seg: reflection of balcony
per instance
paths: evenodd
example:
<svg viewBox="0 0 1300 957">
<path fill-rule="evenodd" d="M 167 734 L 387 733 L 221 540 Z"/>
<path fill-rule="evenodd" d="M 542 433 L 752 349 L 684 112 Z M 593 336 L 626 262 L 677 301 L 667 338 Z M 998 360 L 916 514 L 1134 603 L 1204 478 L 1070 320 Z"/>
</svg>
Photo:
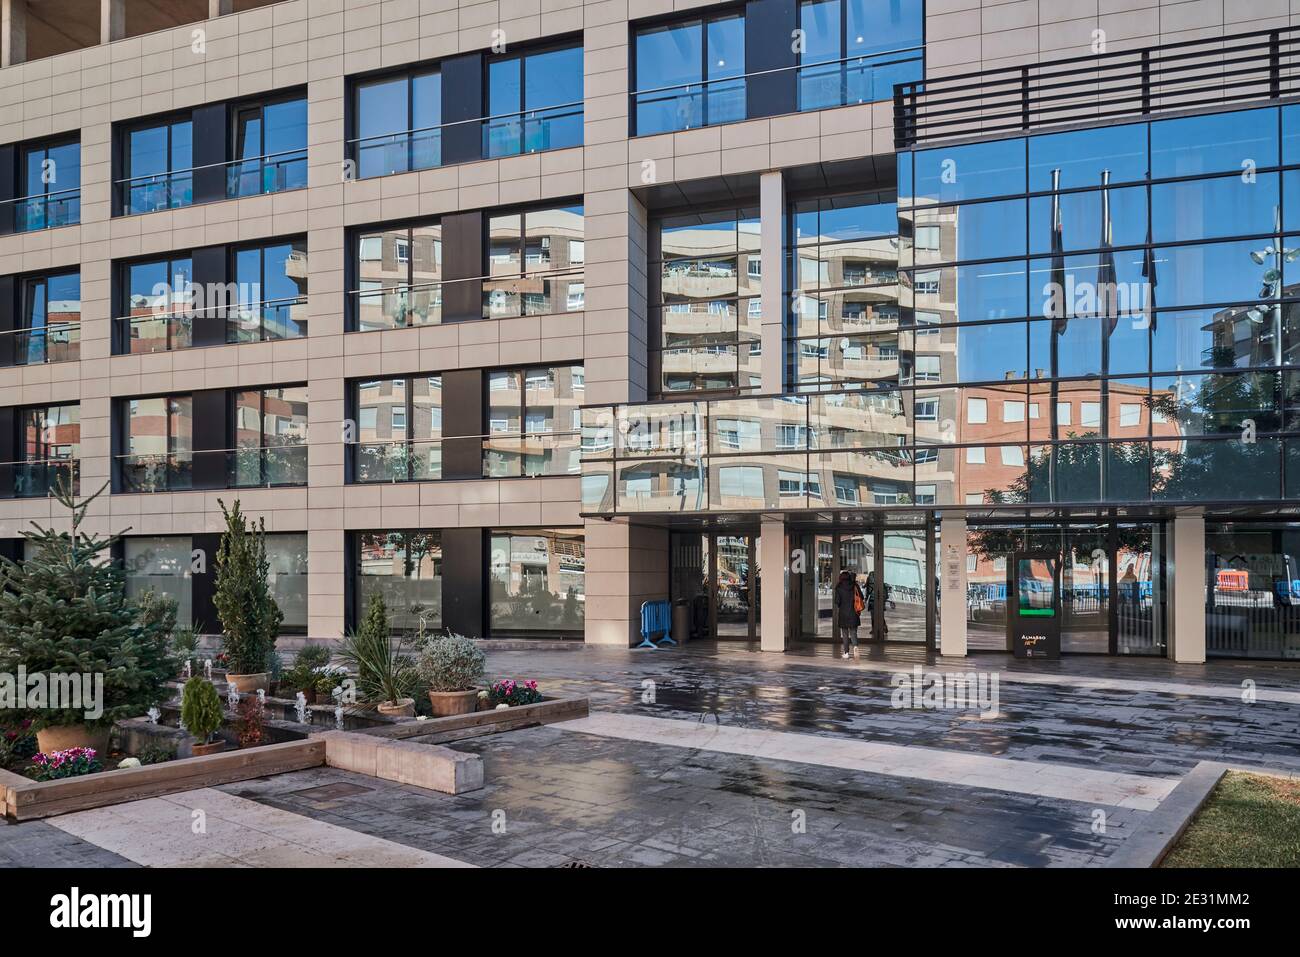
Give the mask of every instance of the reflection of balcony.
<svg viewBox="0 0 1300 957">
<path fill-rule="evenodd" d="M 37 231 L 79 224 L 81 212 L 81 192 L 79 188 L 62 190 L 0 202 L 0 217 L 12 216 L 13 231 L 17 233 Z"/>
<path fill-rule="evenodd" d="M 358 484 L 393 484 L 442 480 L 443 474 L 444 448 L 458 444 L 477 443 L 482 447 L 482 478 L 577 476 L 580 471 L 579 449 L 581 437 L 579 433 L 549 433 L 473 436 L 410 441 L 362 442 L 353 445 L 353 481 Z"/>
<path fill-rule="evenodd" d="M 52 495 L 61 484 L 70 483 L 72 493 L 77 496 L 80 491 L 80 462 L 69 457 L 43 460 L 31 460 L 0 465 L 0 473 L 7 471 L 12 477 L 13 497 L 22 499 L 43 498 Z"/>
<path fill-rule="evenodd" d="M 76 361 L 80 358 L 81 323 L 78 319 L 74 321 L 53 321 L 44 326 L 3 332 L 12 344 L 12 365 L 37 365 Z M 7 352 L 9 347 L 5 345 L 2 349 Z"/>
<path fill-rule="evenodd" d="M 194 332 L 196 323 L 207 321 L 223 322 L 226 328 L 225 342 L 229 344 L 274 341 L 306 337 L 308 328 L 308 301 L 306 297 L 294 297 L 254 303 L 234 303 L 204 308 L 184 308 L 123 317 L 115 320 L 120 332 L 123 355 L 150 354 L 191 348 L 195 345 Z"/>
</svg>

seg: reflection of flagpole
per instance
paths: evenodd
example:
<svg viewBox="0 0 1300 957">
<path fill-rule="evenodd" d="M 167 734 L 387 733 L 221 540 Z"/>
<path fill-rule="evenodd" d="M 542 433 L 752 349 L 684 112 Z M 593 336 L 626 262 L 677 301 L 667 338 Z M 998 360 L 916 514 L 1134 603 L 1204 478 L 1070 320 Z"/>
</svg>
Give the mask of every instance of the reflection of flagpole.
<svg viewBox="0 0 1300 957">
<path fill-rule="evenodd" d="M 1050 381 L 1049 434 L 1053 444 L 1049 450 L 1048 461 L 1049 494 L 1053 502 L 1057 499 L 1056 462 L 1056 442 L 1059 438 L 1059 418 L 1058 414 L 1059 388 L 1058 378 L 1059 368 L 1059 341 L 1068 326 L 1068 306 L 1066 302 L 1066 279 L 1065 272 L 1062 213 L 1059 194 L 1061 171 L 1056 169 L 1052 171 L 1052 193 L 1050 291 L 1049 302 L 1052 314 L 1052 325 L 1050 347 Z"/>
<path fill-rule="evenodd" d="M 1098 279 L 1098 295 L 1099 317 L 1106 321 L 1101 343 L 1102 355 L 1102 375 L 1100 393 L 1102 428 L 1102 439 L 1109 436 L 1109 382 L 1110 338 L 1118 325 L 1118 304 L 1117 273 L 1112 245 L 1112 226 L 1109 190 L 1110 170 L 1103 170 L 1101 176 L 1101 194 L 1102 206 L 1100 247 L 1102 251 Z M 1101 487 L 1104 495 L 1108 488 L 1107 449 L 1103 444 L 1100 457 Z"/>
</svg>

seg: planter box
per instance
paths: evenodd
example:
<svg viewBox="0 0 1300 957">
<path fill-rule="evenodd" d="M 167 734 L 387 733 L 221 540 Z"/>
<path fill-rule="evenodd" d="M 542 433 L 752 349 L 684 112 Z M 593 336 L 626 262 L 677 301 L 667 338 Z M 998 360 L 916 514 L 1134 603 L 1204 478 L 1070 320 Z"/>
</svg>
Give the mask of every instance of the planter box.
<svg viewBox="0 0 1300 957">
<path fill-rule="evenodd" d="M 545 700 L 535 704 L 425 720 L 407 720 L 391 726 L 361 729 L 357 733 L 394 740 L 417 738 L 423 743 L 432 744 L 586 717 L 589 712 L 588 698 L 564 698 Z"/>
<path fill-rule="evenodd" d="M 175 760 L 161 764 L 111 771 L 63 780 L 39 783 L 24 779 L 22 784 L 12 784 L 5 789 L 5 815 L 15 821 L 26 821 L 63 814 L 320 766 L 326 762 L 326 742 L 317 739 L 299 741 L 207 756 Z"/>
<path fill-rule="evenodd" d="M 393 740 L 359 732 L 327 731 L 312 738 L 326 743 L 326 762 L 328 766 L 449 794 L 459 794 L 483 787 L 483 764 L 480 755 L 467 754 L 421 741 Z"/>
</svg>

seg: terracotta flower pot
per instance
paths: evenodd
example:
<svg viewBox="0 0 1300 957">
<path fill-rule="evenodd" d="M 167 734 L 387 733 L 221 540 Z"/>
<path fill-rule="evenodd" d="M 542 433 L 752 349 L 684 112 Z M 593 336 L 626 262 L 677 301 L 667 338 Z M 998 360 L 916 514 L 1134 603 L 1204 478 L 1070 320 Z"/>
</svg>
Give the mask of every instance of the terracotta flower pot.
<svg viewBox="0 0 1300 957">
<path fill-rule="evenodd" d="M 442 692 L 428 691 L 433 714 L 438 717 L 443 717 L 474 713 L 477 708 L 477 690 L 452 692 Z"/>
<path fill-rule="evenodd" d="M 48 727 L 37 732 L 38 747 L 41 752 L 47 754 L 79 747 L 92 748 L 100 759 L 107 759 L 112 726 L 92 726 L 84 724 L 69 725 Z"/>
<path fill-rule="evenodd" d="M 191 750 L 194 757 L 204 756 L 219 753 L 224 750 L 225 744 L 224 740 L 219 739 L 209 744 L 205 744 L 197 743 L 193 744 Z"/>
<path fill-rule="evenodd" d="M 240 694 L 253 693 L 259 690 L 269 691 L 270 672 L 239 674 L 227 674 L 226 679 Z"/>
<path fill-rule="evenodd" d="M 389 701 L 381 702 L 377 709 L 380 714 L 391 717 L 405 717 L 409 718 L 415 716 L 415 703 L 413 698 L 403 698 L 395 702 Z"/>
</svg>

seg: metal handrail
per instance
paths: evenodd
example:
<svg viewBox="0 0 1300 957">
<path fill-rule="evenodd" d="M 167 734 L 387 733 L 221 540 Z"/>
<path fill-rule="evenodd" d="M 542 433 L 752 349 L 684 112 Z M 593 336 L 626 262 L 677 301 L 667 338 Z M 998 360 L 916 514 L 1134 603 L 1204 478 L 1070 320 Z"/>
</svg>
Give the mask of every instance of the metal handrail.
<svg viewBox="0 0 1300 957">
<path fill-rule="evenodd" d="M 132 324 L 174 319 L 215 317 L 221 319 L 220 311 L 224 310 L 228 312 L 246 309 L 250 310 L 262 307 L 286 304 L 307 304 L 308 296 L 298 296 L 266 300 L 250 303 L 231 302 L 220 305 L 207 306 L 197 309 L 184 308 L 162 313 L 151 312 L 147 315 L 135 316 L 120 316 L 112 318 L 114 323 L 128 323 Z"/>
<path fill-rule="evenodd" d="M 877 57 L 882 57 L 905 53 L 924 54 L 924 46 L 919 45 L 871 53 L 859 54 L 833 59 L 804 62 L 793 65 L 749 72 L 732 77 L 727 77 L 632 91 L 632 97 L 693 87 L 704 87 L 714 83 L 734 82 L 814 67 L 834 66 L 858 61 L 873 60 Z M 917 57 L 904 57 L 896 60 L 870 64 L 874 66 L 884 66 L 900 63 L 914 62 Z"/>
<path fill-rule="evenodd" d="M 145 180 L 161 180 L 211 169 L 223 168 L 250 163 L 259 163 L 271 165 L 265 161 L 288 156 L 293 156 L 306 160 L 308 156 L 308 146 L 297 149 L 284 151 L 255 157 L 241 158 L 232 160 L 151 174 L 144 174 L 114 181 L 114 185 L 120 186 Z"/>
<path fill-rule="evenodd" d="M 37 194 L 31 194 L 27 196 L 8 199 L 0 200 L 0 205 L 15 204 L 32 201 L 48 201 L 53 197 L 61 196 L 71 194 L 80 194 L 82 190 L 80 186 L 72 188 Z"/>
<path fill-rule="evenodd" d="M 412 137 L 418 134 L 428 133 L 453 127 L 477 123 L 481 124 L 509 118 L 535 116 L 543 112 L 577 108 L 581 109 L 585 105 L 584 101 L 573 101 L 573 102 L 523 110 L 491 116 L 452 121 L 432 126 L 350 139 L 346 141 L 346 145 L 351 146 L 387 139 L 397 142 L 397 138 Z"/>
</svg>

